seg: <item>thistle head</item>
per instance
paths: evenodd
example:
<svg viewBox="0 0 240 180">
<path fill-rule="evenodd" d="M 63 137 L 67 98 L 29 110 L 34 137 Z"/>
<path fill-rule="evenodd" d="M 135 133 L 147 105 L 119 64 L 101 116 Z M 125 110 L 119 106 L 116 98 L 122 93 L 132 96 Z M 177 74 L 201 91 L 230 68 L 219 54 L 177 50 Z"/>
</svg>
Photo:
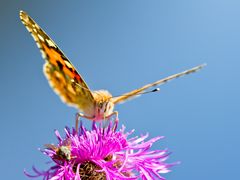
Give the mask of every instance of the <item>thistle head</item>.
<svg viewBox="0 0 240 180">
<path fill-rule="evenodd" d="M 158 140 L 163 137 L 157 137 L 147 140 L 149 134 L 140 136 L 130 137 L 133 131 L 125 132 L 125 127 L 123 126 L 119 131 L 115 128 L 118 122 L 113 123 L 111 121 L 108 126 L 104 128 L 101 124 L 97 125 L 97 123 L 93 122 L 92 129 L 88 130 L 82 124 L 78 130 L 66 128 L 65 131 L 65 137 L 61 137 L 58 131 L 54 131 L 59 141 L 56 146 L 61 153 L 57 152 L 55 148 L 48 148 L 43 150 L 43 153 L 51 158 L 53 162 L 52 166 L 47 171 L 39 171 L 35 168 L 32 170 L 37 174 L 31 175 L 25 171 L 25 174 L 30 177 L 37 177 L 42 176 L 44 180 L 62 179 L 67 180 L 83 180 L 87 179 L 98 180 L 118 180 L 157 179 L 162 180 L 166 179 L 160 175 L 171 171 L 168 169 L 177 163 L 166 163 L 169 153 L 166 149 L 160 150 L 150 150 L 151 146 Z M 64 143 L 66 140 L 72 144 L 67 150 Z M 70 158 L 63 158 L 62 154 L 70 154 Z M 59 147 L 64 147 L 60 151 Z"/>
</svg>

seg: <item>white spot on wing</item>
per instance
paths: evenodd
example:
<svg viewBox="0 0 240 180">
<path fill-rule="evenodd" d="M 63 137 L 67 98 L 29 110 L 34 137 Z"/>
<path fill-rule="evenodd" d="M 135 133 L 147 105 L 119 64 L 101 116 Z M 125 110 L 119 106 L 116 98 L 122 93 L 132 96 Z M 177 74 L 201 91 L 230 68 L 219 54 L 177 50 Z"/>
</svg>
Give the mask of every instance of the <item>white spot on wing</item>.
<svg viewBox="0 0 240 180">
<path fill-rule="evenodd" d="M 44 41 L 44 39 L 39 33 L 38 35 L 39 39 L 42 41 Z"/>
<path fill-rule="evenodd" d="M 65 63 L 68 68 L 72 68 L 72 65 L 67 61 L 65 61 Z"/>
<path fill-rule="evenodd" d="M 40 51 L 42 55 L 43 58 L 46 59 L 46 53 L 42 50 L 40 48 Z"/>
<path fill-rule="evenodd" d="M 46 40 L 46 41 L 50 47 L 57 47 L 55 45 L 51 40 L 47 39 Z"/>
<path fill-rule="evenodd" d="M 38 48 L 41 48 L 41 46 L 38 42 L 36 43 Z"/>
</svg>

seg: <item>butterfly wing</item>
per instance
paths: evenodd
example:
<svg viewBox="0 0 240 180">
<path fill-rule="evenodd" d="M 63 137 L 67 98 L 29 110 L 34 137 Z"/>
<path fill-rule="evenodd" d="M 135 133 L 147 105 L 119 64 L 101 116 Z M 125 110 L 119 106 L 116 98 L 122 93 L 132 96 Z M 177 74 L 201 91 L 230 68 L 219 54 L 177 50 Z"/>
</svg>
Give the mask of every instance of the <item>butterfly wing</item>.
<svg viewBox="0 0 240 180">
<path fill-rule="evenodd" d="M 43 57 L 46 61 L 44 67 L 44 72 L 50 84 L 55 91 L 61 98 L 64 102 L 70 105 L 74 106 L 78 108 L 84 112 L 92 110 L 94 105 L 94 99 L 92 94 L 90 90 L 84 80 L 61 50 L 60 50 L 56 44 L 40 27 L 31 17 L 30 18 L 26 12 L 20 11 L 20 18 L 22 22 L 26 27 L 29 32 L 30 32 L 41 52 Z"/>
<path fill-rule="evenodd" d="M 195 72 L 199 70 L 205 66 L 205 64 L 201 65 L 200 65 L 188 70 L 184 71 L 180 73 L 169 76 L 163 79 L 162 79 L 150 84 L 148 84 L 140 88 L 124 94 L 120 96 L 116 97 L 113 98 L 113 102 L 114 104 L 121 103 L 127 100 L 135 97 L 140 95 L 146 90 L 150 88 L 158 85 L 163 84 L 173 79 L 189 74 Z"/>
</svg>

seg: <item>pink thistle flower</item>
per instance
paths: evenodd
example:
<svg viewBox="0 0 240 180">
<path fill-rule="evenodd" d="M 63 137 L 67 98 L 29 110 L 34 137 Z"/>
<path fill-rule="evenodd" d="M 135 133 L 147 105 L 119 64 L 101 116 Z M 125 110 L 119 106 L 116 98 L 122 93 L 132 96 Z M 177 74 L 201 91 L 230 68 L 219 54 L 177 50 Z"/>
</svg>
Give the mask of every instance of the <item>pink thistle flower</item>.
<svg viewBox="0 0 240 180">
<path fill-rule="evenodd" d="M 44 180 L 88 180 L 86 179 L 95 180 L 133 180 L 140 179 L 147 180 L 158 179 L 162 180 L 166 179 L 159 174 L 161 174 L 170 172 L 169 168 L 179 163 L 173 163 L 169 164 L 165 162 L 170 153 L 166 150 L 150 150 L 151 144 L 164 137 L 156 137 L 146 141 L 148 134 L 144 136 L 128 138 L 135 130 L 125 133 L 125 129 L 124 125 L 119 131 L 116 130 L 118 124 L 116 121 L 114 124 L 110 123 L 105 129 L 100 122 L 99 126 L 93 122 L 91 130 L 87 130 L 81 123 L 78 133 L 74 127 L 71 131 L 67 126 L 65 129 L 65 138 L 61 137 L 58 131 L 54 131 L 58 140 L 58 145 L 46 145 L 46 149 L 42 150 L 43 153 L 51 158 L 54 165 L 45 171 L 39 171 L 33 166 L 33 171 L 37 174 L 31 175 L 25 171 L 25 174 L 29 177 L 37 177 L 42 176 Z"/>
</svg>

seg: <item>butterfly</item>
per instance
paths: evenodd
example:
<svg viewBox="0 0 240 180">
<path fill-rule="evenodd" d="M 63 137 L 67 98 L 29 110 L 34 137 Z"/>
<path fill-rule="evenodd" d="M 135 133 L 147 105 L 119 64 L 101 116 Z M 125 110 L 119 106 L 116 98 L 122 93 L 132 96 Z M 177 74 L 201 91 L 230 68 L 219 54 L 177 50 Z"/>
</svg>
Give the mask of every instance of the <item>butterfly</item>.
<svg viewBox="0 0 240 180">
<path fill-rule="evenodd" d="M 49 83 L 53 89 L 60 97 L 66 104 L 76 107 L 76 108 L 81 111 L 77 114 L 81 117 L 86 118 L 90 120 L 97 121 L 108 119 L 113 115 L 116 115 L 116 120 L 118 117 L 118 112 L 114 110 L 114 106 L 127 100 L 145 93 L 157 91 L 160 89 L 158 88 L 154 89 L 151 91 L 145 91 L 150 88 L 165 83 L 170 80 L 195 72 L 199 70 L 205 66 L 205 64 L 197 66 L 191 69 L 170 76 L 152 83 L 146 85 L 142 87 L 129 92 L 119 96 L 113 96 L 106 90 L 100 90 L 94 91 L 90 89 L 86 83 L 83 78 L 77 71 L 70 61 L 64 54 L 56 44 L 41 28 L 26 12 L 20 10 L 20 18 L 22 22 L 26 27 L 31 34 L 41 52 L 43 58 L 46 60 L 44 66 L 44 73 Z"/>
</svg>

